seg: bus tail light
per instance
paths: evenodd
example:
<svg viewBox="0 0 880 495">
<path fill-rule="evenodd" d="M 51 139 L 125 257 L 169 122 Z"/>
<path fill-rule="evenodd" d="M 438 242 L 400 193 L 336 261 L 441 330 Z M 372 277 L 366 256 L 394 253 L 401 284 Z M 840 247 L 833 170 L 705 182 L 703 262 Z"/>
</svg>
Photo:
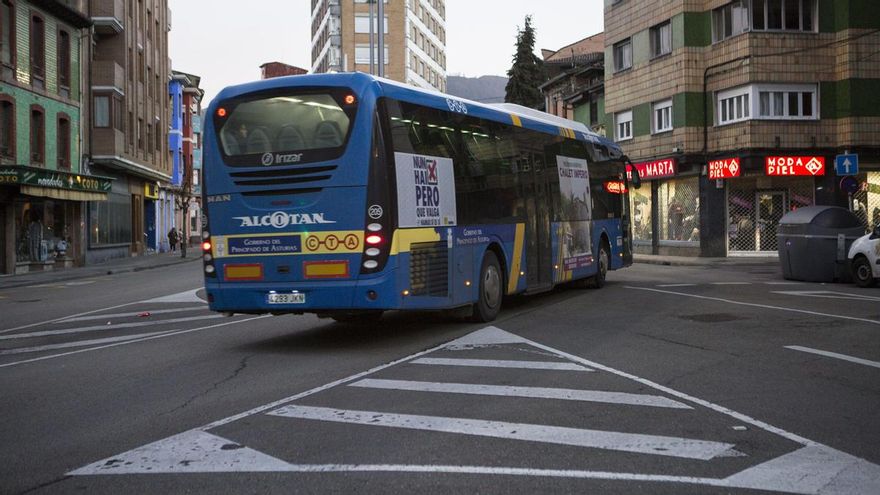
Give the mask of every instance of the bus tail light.
<svg viewBox="0 0 880 495">
<path fill-rule="evenodd" d="M 392 227 L 395 223 L 395 207 L 391 202 L 389 170 L 388 157 L 393 156 L 383 136 L 388 133 L 379 122 L 388 122 L 385 118 L 373 118 L 373 134 L 371 150 L 370 168 L 368 178 L 365 218 L 364 247 L 360 270 L 361 275 L 377 273 L 384 269 L 391 251 L 391 243 Z M 385 112 L 384 106 L 380 106 L 379 112 Z"/>
</svg>

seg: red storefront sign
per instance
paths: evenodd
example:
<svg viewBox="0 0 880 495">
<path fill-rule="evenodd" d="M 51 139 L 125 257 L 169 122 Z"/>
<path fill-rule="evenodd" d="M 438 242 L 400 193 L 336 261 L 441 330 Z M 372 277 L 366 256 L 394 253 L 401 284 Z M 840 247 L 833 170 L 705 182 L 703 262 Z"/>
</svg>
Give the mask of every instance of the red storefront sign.
<svg viewBox="0 0 880 495">
<path fill-rule="evenodd" d="M 604 183 L 604 188 L 606 192 L 613 194 L 623 194 L 627 192 L 626 184 L 622 181 L 608 181 Z"/>
<path fill-rule="evenodd" d="M 660 160 L 633 164 L 638 171 L 641 180 L 649 180 L 653 179 L 671 177 L 676 175 L 676 171 L 677 163 L 676 159 Z M 627 169 L 627 177 L 631 179 L 631 168 L 628 164 Z"/>
<path fill-rule="evenodd" d="M 765 165 L 766 175 L 771 176 L 820 176 L 825 174 L 825 158 L 822 156 L 771 156 L 765 158 Z"/>
<path fill-rule="evenodd" d="M 739 158 L 736 157 L 732 158 L 709 161 L 708 166 L 708 176 L 710 180 L 734 178 L 740 176 L 741 168 Z"/>
</svg>

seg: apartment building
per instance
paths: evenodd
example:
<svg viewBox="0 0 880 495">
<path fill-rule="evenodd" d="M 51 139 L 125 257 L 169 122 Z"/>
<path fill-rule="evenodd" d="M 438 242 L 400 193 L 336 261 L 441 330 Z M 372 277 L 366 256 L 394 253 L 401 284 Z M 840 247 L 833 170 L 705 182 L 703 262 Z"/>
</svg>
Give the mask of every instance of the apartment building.
<svg viewBox="0 0 880 495">
<path fill-rule="evenodd" d="M 598 33 L 556 50 L 542 49 L 542 56 L 549 80 L 539 87 L 544 95 L 546 111 L 551 114 L 583 123 L 602 136 L 606 135 L 604 119 L 604 33 Z"/>
<path fill-rule="evenodd" d="M 8 274 L 59 269 L 83 263 L 87 236 L 81 222 L 90 203 L 105 203 L 111 180 L 91 173 L 82 158 L 84 148 L 87 102 L 82 69 L 88 58 L 83 53 L 88 43 L 87 28 L 91 25 L 84 1 L 0 0 L 0 274 Z"/>
<path fill-rule="evenodd" d="M 91 19 L 94 24 L 94 37 L 90 56 L 92 61 L 88 79 L 91 109 L 89 148 L 92 172 L 113 178 L 107 201 L 90 203 L 88 215 L 88 241 L 87 262 L 92 263 L 112 258 L 142 255 L 149 252 L 147 239 L 164 235 L 149 231 L 154 222 L 148 215 L 148 201 L 158 201 L 160 189 L 171 182 L 172 166 L 168 135 L 171 113 L 168 84 L 171 75 L 168 51 L 168 33 L 171 28 L 171 16 L 167 0 L 91 0 Z"/>
<path fill-rule="evenodd" d="M 383 41 L 384 77 L 420 87 L 446 91 L 446 51 L 445 0 L 384 0 Z M 377 0 L 311 0 L 312 35 L 312 73 L 356 71 L 378 74 L 378 33 L 379 29 L 378 4 Z M 370 18 L 372 22 L 373 43 L 370 42 L 371 25 Z"/>
<path fill-rule="evenodd" d="M 782 214 L 812 204 L 845 206 L 858 214 L 867 227 L 880 221 L 880 49 L 880 17 L 872 0 L 605 0 L 605 121 L 610 133 L 637 166 L 645 184 L 631 195 L 637 253 L 715 256 L 777 253 L 776 229 Z M 858 167 L 837 171 L 834 158 L 845 153 L 858 155 Z"/>
<path fill-rule="evenodd" d="M 175 199 L 175 209 L 172 220 L 165 217 L 158 219 L 166 224 L 161 231 L 167 233 L 173 225 L 180 232 L 182 241 L 197 244 L 201 241 L 201 197 L 202 171 L 202 110 L 201 103 L 205 92 L 199 87 L 201 78 L 195 75 L 172 70 L 172 79 L 169 85 L 172 104 L 172 121 L 169 139 L 172 157 L 172 181 L 166 195 Z M 162 238 L 167 244 L 167 236 Z"/>
</svg>

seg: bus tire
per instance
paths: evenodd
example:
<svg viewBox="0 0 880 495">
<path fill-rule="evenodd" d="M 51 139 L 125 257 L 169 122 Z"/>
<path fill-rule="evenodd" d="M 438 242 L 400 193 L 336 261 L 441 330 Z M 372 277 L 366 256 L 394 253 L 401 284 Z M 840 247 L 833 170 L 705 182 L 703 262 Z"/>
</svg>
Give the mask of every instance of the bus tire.
<svg viewBox="0 0 880 495">
<path fill-rule="evenodd" d="M 474 304 L 471 319 L 476 322 L 489 322 L 494 320 L 500 311 L 503 295 L 503 277 L 496 254 L 490 250 L 485 253 L 482 262 L 478 290 L 478 301 Z"/>
<path fill-rule="evenodd" d="M 606 242 L 603 239 L 600 243 L 597 255 L 597 262 L 598 266 L 596 275 L 593 276 L 587 279 L 587 285 L 589 288 L 598 289 L 604 287 L 606 281 L 607 273 L 610 262 L 610 258 L 609 249 Z"/>
</svg>

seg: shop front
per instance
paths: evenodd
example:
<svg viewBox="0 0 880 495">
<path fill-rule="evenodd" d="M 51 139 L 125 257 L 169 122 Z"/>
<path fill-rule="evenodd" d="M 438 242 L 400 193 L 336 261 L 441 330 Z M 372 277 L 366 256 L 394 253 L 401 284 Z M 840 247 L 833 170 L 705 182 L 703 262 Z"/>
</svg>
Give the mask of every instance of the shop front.
<svg viewBox="0 0 880 495">
<path fill-rule="evenodd" d="M 61 269 L 85 264 L 85 230 L 84 215 L 86 202 L 104 202 L 111 187 L 111 178 L 55 171 L 33 167 L 17 166 L 0 166 L 0 247 L 3 251 L 0 273 L 10 274 Z"/>
</svg>

